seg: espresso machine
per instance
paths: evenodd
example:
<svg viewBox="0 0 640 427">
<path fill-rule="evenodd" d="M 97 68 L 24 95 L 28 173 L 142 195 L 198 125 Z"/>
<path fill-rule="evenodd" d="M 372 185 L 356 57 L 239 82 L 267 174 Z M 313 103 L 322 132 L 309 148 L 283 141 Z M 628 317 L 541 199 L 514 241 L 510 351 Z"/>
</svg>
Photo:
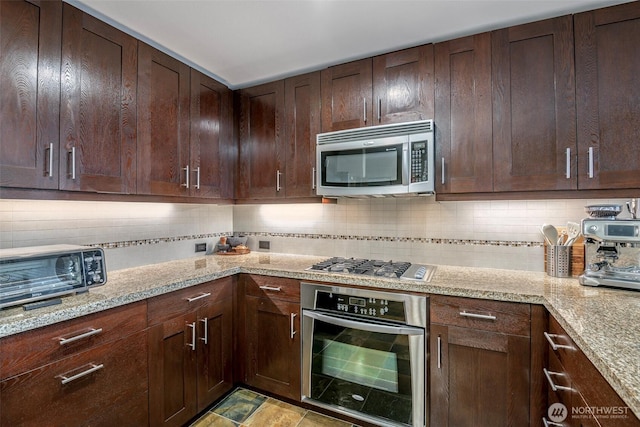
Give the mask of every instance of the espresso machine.
<svg viewBox="0 0 640 427">
<path fill-rule="evenodd" d="M 621 206 L 611 205 L 600 205 L 600 210 L 587 209 L 591 217 L 582 220 L 581 231 L 585 239 L 585 253 L 586 269 L 579 279 L 580 284 L 590 286 L 605 286 L 622 288 L 634 290 L 640 290 L 640 221 L 637 217 L 637 202 L 632 204 L 633 210 L 627 203 L 627 207 L 632 217 L 628 219 L 618 219 L 616 215 L 622 211 Z"/>
</svg>

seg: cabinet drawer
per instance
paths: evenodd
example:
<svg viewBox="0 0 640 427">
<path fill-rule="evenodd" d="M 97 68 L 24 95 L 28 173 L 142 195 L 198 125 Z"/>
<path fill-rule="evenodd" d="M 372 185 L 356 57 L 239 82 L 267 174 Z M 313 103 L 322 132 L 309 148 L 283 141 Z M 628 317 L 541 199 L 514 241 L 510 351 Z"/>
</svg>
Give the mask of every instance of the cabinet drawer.
<svg viewBox="0 0 640 427">
<path fill-rule="evenodd" d="M 17 426 L 74 425 L 101 425 L 105 426 L 126 425 L 148 425 L 147 347 L 147 331 L 142 331 L 123 339 L 105 344 L 31 371 L 5 380 L 0 383 L 0 426 Z"/>
<path fill-rule="evenodd" d="M 148 326 L 163 322 L 174 317 L 183 315 L 184 313 L 210 303 L 223 299 L 230 298 L 233 292 L 233 277 L 228 277 L 179 290 L 155 297 L 148 300 Z"/>
<path fill-rule="evenodd" d="M 246 295 L 258 297 L 267 297 L 275 299 L 300 302 L 300 284 L 298 280 L 292 279 L 267 276 L 245 275 L 243 277 Z"/>
<path fill-rule="evenodd" d="M 10 377 L 67 357 L 101 344 L 121 338 L 146 328 L 146 302 L 136 303 L 85 316 L 58 324 L 45 327 L 4 338 L 1 343 L 3 349 L 0 353 L 0 378 Z"/>
<path fill-rule="evenodd" d="M 431 296 L 430 301 L 430 319 L 432 323 L 436 323 L 490 331 L 525 336 L 530 336 L 530 305 L 526 304 L 443 296 Z"/>
</svg>

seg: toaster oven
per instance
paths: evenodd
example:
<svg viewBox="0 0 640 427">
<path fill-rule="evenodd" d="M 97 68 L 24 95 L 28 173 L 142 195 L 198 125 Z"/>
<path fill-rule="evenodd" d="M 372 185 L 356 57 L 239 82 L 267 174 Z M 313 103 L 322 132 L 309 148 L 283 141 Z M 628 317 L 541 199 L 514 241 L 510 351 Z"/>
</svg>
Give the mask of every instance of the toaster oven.
<svg viewBox="0 0 640 427">
<path fill-rule="evenodd" d="M 102 249 L 83 246 L 67 245 L 52 245 L 45 246 L 5 249 L 0 249 L 0 309 L 11 306 L 22 305 L 26 309 L 60 302 L 54 299 L 64 295 L 86 292 L 91 287 L 105 284 L 107 279 L 104 253 Z"/>
</svg>

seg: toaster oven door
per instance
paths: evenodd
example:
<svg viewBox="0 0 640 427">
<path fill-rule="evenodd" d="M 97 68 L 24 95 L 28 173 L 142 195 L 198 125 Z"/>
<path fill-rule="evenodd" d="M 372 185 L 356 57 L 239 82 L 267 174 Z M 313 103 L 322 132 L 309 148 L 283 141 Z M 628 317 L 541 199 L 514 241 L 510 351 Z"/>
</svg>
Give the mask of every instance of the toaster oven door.
<svg viewBox="0 0 640 427">
<path fill-rule="evenodd" d="M 82 252 L 57 255 L 50 255 L 38 257 L 0 261 L 0 308 L 26 303 L 85 290 L 83 271 L 83 261 Z"/>
</svg>

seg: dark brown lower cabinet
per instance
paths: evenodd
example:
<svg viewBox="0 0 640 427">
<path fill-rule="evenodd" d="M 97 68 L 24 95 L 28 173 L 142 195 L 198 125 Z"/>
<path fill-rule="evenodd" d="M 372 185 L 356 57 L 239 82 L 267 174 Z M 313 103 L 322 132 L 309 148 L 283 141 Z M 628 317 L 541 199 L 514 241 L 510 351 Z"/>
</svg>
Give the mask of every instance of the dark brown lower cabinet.
<svg viewBox="0 0 640 427">
<path fill-rule="evenodd" d="M 148 405 L 146 304 L 140 302 L 118 308 L 7 337 L 0 340 L 0 427 L 26 426 L 148 426 Z"/>
<path fill-rule="evenodd" d="M 222 280 L 175 292 L 150 300 L 150 323 L 154 323 L 149 330 L 149 390 L 150 426 L 182 426 L 233 387 L 232 351 L 233 341 L 233 318 L 232 279 Z"/>
<path fill-rule="evenodd" d="M 299 281 L 288 279 L 248 275 L 243 275 L 242 279 L 245 291 L 244 300 L 244 351 L 245 355 L 244 382 L 249 385 L 278 395 L 300 401 L 300 319 Z"/>
<path fill-rule="evenodd" d="M 530 308 L 529 304 L 518 304 L 450 297 L 433 296 L 431 300 L 430 357 L 430 425 L 440 427 L 529 426 L 531 345 L 529 336 Z"/>
</svg>

